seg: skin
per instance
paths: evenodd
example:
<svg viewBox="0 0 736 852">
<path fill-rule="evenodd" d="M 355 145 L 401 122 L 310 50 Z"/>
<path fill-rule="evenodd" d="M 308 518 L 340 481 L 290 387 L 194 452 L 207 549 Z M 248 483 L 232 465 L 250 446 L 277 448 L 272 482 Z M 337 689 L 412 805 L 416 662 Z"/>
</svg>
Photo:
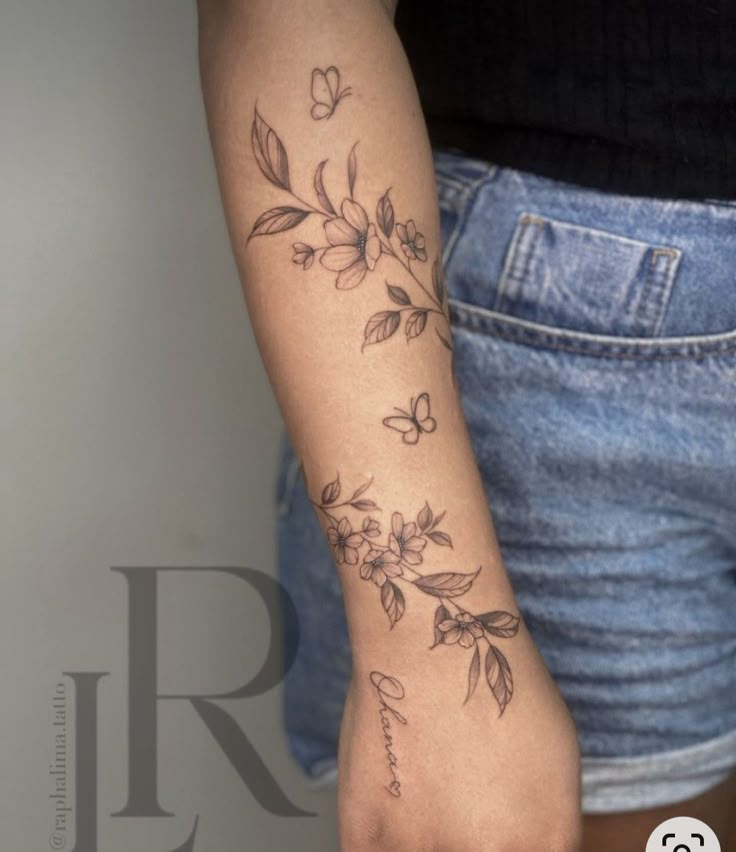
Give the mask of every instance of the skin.
<svg viewBox="0 0 736 852">
<path fill-rule="evenodd" d="M 441 526 L 453 539 L 434 570 L 468 573 L 483 567 L 463 601 L 463 610 L 519 613 L 499 548 L 450 367 L 450 354 L 432 331 L 408 343 L 403 334 L 365 349 L 361 346 L 367 318 L 386 308 L 386 280 L 416 292 L 416 284 L 397 261 L 387 256 L 354 290 L 335 290 L 335 273 L 316 260 L 308 271 L 292 261 L 292 243 L 325 244 L 323 222 L 313 214 L 292 231 L 247 238 L 263 211 L 290 202 L 260 171 L 250 141 L 255 106 L 287 150 L 292 188 L 315 205 L 312 182 L 316 165 L 326 159 L 325 181 L 337 207 L 346 194 L 346 156 L 357 140 L 358 167 L 356 193 L 372 217 L 378 200 L 388 187 L 398 222 L 416 221 L 430 259 L 440 250 L 439 219 L 430 146 L 411 74 L 392 22 L 393 4 L 370 0 L 290 2 L 286 0 L 199 0 L 201 77 L 210 133 L 228 227 L 249 314 L 268 375 L 315 502 L 338 470 L 347 489 L 371 480 L 370 496 L 389 514 L 380 521 L 388 527 L 393 510 L 414 518 L 426 500 L 447 514 Z M 357 565 L 338 564 L 350 634 L 354 668 L 340 734 L 338 807 L 341 846 L 348 851 L 410 849 L 477 852 L 542 849 L 546 852 L 572 852 L 582 847 L 577 737 L 569 714 L 524 625 L 503 648 L 514 675 L 513 699 L 501 716 L 487 683 L 464 705 L 472 649 L 445 645 L 429 651 L 436 599 L 407 590 L 405 615 L 390 629 L 375 583 L 360 578 Z M 399 679 L 405 692 L 400 708 L 407 721 L 393 726 L 391 747 L 401 795 L 387 793 L 387 754 L 371 672 L 377 669 Z M 381 419 L 422 392 L 429 393 L 438 428 L 409 448 Z M 337 104 L 334 115 L 317 122 L 310 114 L 311 69 L 335 65 L 352 93 Z M 324 512 L 317 513 L 327 534 L 330 522 Z M 414 266 L 425 274 L 432 261 Z"/>
</svg>

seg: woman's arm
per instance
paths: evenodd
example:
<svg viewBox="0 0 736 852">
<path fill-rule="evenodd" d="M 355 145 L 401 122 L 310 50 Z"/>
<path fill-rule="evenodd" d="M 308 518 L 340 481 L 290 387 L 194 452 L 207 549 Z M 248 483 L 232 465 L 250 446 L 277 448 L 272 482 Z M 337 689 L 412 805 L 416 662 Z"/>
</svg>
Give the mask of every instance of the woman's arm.
<svg viewBox="0 0 736 852">
<path fill-rule="evenodd" d="M 386 6 L 377 0 L 200 0 L 200 57 L 205 102 L 227 220 L 249 310 L 263 359 L 305 474 L 309 494 L 333 552 L 344 592 L 355 669 L 340 739 L 340 832 L 346 849 L 574 849 L 577 826 L 577 751 L 569 717 L 521 621 L 503 565 L 453 380 L 451 332 L 441 267 L 438 213 L 430 149 L 411 74 Z"/>
</svg>

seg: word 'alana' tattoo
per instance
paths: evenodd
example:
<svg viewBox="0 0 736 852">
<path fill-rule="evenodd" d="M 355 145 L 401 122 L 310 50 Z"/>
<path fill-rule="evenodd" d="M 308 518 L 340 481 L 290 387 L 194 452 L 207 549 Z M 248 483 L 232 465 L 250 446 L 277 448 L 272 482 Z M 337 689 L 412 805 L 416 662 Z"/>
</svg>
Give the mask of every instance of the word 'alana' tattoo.
<svg viewBox="0 0 736 852">
<path fill-rule="evenodd" d="M 351 94 L 351 87 L 340 88 L 340 72 L 335 66 L 330 66 L 324 70 L 316 68 L 312 71 L 311 94 L 313 102 L 310 113 L 314 120 L 328 119 L 333 115 L 338 104 L 341 100 Z"/>
<path fill-rule="evenodd" d="M 255 109 L 251 135 L 252 149 L 259 168 L 266 179 L 289 195 L 295 203 L 271 208 L 258 216 L 247 239 L 293 230 L 311 216 L 322 219 L 326 244 L 314 246 L 303 242 L 293 243 L 292 261 L 308 271 L 316 257 L 324 268 L 337 273 L 334 286 L 341 290 L 356 288 L 386 257 L 400 267 L 412 294 L 404 287 L 386 282 L 387 296 L 393 306 L 372 315 L 365 324 L 362 348 L 389 340 L 403 326 L 406 342 L 420 337 L 433 321 L 436 337 L 452 352 L 449 308 L 441 263 L 437 255 L 431 266 L 431 284 L 427 284 L 419 269 L 428 261 L 425 238 L 412 219 L 397 223 L 388 189 L 378 200 L 373 218 L 354 197 L 357 174 L 356 142 L 350 151 L 347 164 L 347 194 L 336 209 L 325 188 L 323 174 L 328 160 L 318 163 L 313 180 L 314 191 L 319 207 L 300 197 L 292 188 L 287 151 L 276 133 Z"/>
<path fill-rule="evenodd" d="M 484 666 L 485 678 L 502 714 L 513 696 L 513 681 L 511 669 L 505 655 L 492 643 L 491 638 L 512 638 L 518 631 L 520 619 L 511 613 L 499 610 L 475 615 L 458 603 L 470 590 L 481 569 L 471 573 L 448 571 L 424 573 L 425 564 L 434 560 L 435 548 L 452 548 L 452 537 L 438 528 L 446 513 L 435 514 L 426 501 L 415 520 L 406 520 L 401 512 L 393 511 L 389 528 L 388 532 L 372 514 L 382 512 L 374 501 L 364 496 L 372 484 L 372 479 L 356 489 L 348 498 L 341 500 L 342 488 L 339 475 L 324 487 L 319 501 L 310 501 L 327 521 L 326 536 L 339 566 L 359 566 L 358 573 L 362 580 L 373 583 L 380 593 L 381 604 L 393 629 L 405 613 L 406 600 L 402 587 L 412 589 L 439 600 L 434 619 L 434 643 L 431 647 L 456 645 L 466 650 L 473 649 L 468 676 L 466 703 L 476 690 L 481 668 L 481 644 L 486 643 Z M 357 514 L 362 523 L 354 526 L 350 516 Z"/>
<path fill-rule="evenodd" d="M 395 702 L 403 699 L 405 694 L 402 684 L 394 677 L 388 676 L 374 670 L 370 675 L 371 682 L 375 689 L 380 705 L 380 717 L 388 766 L 392 781 L 385 788 L 391 795 L 398 798 L 401 794 L 397 768 L 398 761 L 393 750 L 393 737 L 391 725 L 391 718 L 403 725 L 407 724 L 406 718 L 393 707 L 388 701 Z"/>
<path fill-rule="evenodd" d="M 429 394 L 424 392 L 415 399 L 411 398 L 408 411 L 400 408 L 394 407 L 398 414 L 384 418 L 382 422 L 385 426 L 402 434 L 402 439 L 405 444 L 414 445 L 418 442 L 421 434 L 435 432 L 437 425 L 437 420 L 430 415 L 430 401 Z"/>
</svg>

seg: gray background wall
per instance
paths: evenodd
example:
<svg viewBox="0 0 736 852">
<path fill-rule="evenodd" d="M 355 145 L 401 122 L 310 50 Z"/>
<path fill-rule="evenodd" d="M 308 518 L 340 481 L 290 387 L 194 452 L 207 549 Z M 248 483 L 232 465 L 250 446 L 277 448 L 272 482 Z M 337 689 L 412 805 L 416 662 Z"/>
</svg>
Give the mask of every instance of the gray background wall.
<svg viewBox="0 0 736 852">
<path fill-rule="evenodd" d="M 177 816 L 159 819 L 110 819 L 109 814 L 124 807 L 127 781 L 126 583 L 112 565 L 244 565 L 274 571 L 272 490 L 279 419 L 248 324 L 221 213 L 199 91 L 194 3 L 165 0 L 3 0 L 0 4 L 0 150 L 1 422 L 0 536 L 2 551 L 0 654 L 3 680 L 0 847 L 11 852 L 47 850 L 54 820 L 49 765 L 54 757 L 53 694 L 64 670 L 111 672 L 99 683 L 100 852 L 164 852 L 182 843 L 200 814 L 196 852 L 262 849 L 334 850 L 334 796 L 307 790 L 287 752 L 280 728 L 279 692 L 227 704 L 292 800 L 320 817 L 287 819 L 266 814 L 243 785 L 194 711 L 186 703 L 168 702 L 160 708 L 160 803 Z M 192 579 L 161 582 L 159 680 L 162 691 L 226 691 L 250 678 L 261 664 L 268 640 L 265 609 L 243 583 Z"/>
</svg>

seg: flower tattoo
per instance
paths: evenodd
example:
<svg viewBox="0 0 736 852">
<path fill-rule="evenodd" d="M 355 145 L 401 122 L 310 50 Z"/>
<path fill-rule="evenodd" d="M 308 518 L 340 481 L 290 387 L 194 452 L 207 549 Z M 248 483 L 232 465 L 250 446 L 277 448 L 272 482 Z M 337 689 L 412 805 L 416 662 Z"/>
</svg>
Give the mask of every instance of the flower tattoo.
<svg viewBox="0 0 736 852">
<path fill-rule="evenodd" d="M 329 528 L 327 535 L 329 543 L 333 546 L 336 560 L 339 564 L 345 563 L 354 565 L 358 563 L 359 555 L 358 550 L 363 541 L 363 536 L 359 533 L 354 533 L 350 524 L 347 518 L 343 517 L 336 525 Z"/>
<path fill-rule="evenodd" d="M 437 628 L 442 635 L 441 642 L 448 645 L 458 642 L 462 647 L 468 648 L 472 647 L 477 639 L 483 637 L 483 628 L 479 621 L 469 613 L 459 610 L 454 617 L 446 619 L 438 624 Z"/>
<path fill-rule="evenodd" d="M 398 558 L 410 565 L 416 565 L 422 562 L 421 553 L 427 542 L 422 536 L 416 535 L 417 525 L 412 522 L 405 524 L 401 513 L 396 512 L 392 514 L 391 532 L 389 536 L 389 550 Z"/>
<path fill-rule="evenodd" d="M 409 260 L 415 260 L 426 261 L 427 255 L 425 249 L 425 239 L 423 235 L 417 232 L 415 224 L 413 220 L 409 220 L 406 224 L 397 224 L 397 232 L 402 250 Z"/>
<path fill-rule="evenodd" d="M 350 199 L 345 199 L 342 203 L 340 217 L 329 219 L 324 223 L 325 234 L 330 247 L 324 250 L 320 259 L 323 266 L 330 270 L 339 272 L 336 281 L 336 289 L 350 289 L 359 285 L 363 280 L 367 272 L 373 270 L 381 253 L 381 247 L 375 225 L 369 222 L 366 212 L 360 205 Z"/>
<path fill-rule="evenodd" d="M 309 245 L 302 243 L 294 243 L 293 248 L 294 252 L 292 258 L 294 263 L 302 266 L 306 270 L 310 268 L 314 259 L 314 249 Z"/>
<path fill-rule="evenodd" d="M 384 585 L 387 579 L 402 576 L 403 570 L 400 564 L 400 557 L 389 550 L 370 550 L 366 556 L 365 561 L 360 569 L 360 575 L 365 580 L 370 580 L 380 587 Z"/>
</svg>

